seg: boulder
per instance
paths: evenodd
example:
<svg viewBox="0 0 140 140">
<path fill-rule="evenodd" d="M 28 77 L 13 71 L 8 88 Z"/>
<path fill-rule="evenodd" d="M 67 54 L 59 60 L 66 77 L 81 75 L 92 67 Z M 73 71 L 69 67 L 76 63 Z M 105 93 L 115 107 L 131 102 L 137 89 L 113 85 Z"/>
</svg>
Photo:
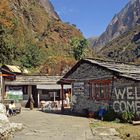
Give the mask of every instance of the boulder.
<svg viewBox="0 0 140 140">
<path fill-rule="evenodd" d="M 6 108 L 1 102 L 0 105 L 0 140 L 5 140 L 13 136 L 14 132 L 22 129 L 22 124 L 16 123 L 10 123 L 10 122 L 6 114 Z"/>
<path fill-rule="evenodd" d="M 6 108 L 1 102 L 0 104 L 0 115 L 1 113 L 4 114 L 5 113 L 6 115 Z"/>
</svg>

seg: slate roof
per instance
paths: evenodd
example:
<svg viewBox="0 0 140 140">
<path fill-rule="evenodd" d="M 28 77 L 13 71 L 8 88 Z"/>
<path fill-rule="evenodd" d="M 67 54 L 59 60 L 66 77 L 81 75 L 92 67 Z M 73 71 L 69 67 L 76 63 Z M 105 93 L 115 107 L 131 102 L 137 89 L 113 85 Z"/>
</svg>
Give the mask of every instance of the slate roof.
<svg viewBox="0 0 140 140">
<path fill-rule="evenodd" d="M 85 59 L 85 60 L 90 62 L 94 64 L 96 64 L 100 66 L 108 69 L 114 72 L 120 73 L 119 74 L 119 75 L 124 77 L 131 78 L 135 80 L 140 80 L 140 66 L 132 64 L 119 63 L 118 61 L 118 63 L 116 62 L 117 63 L 110 61 L 109 62 L 96 60 L 89 59 Z"/>
<path fill-rule="evenodd" d="M 59 76 L 52 76 L 42 75 L 44 76 L 40 75 L 32 75 L 34 76 L 27 75 L 21 76 L 23 75 L 17 75 L 16 78 L 16 80 L 12 81 L 6 81 L 5 84 L 8 85 L 39 85 L 52 84 L 56 84 L 58 80 L 60 80 L 61 77 Z"/>
<path fill-rule="evenodd" d="M 114 75 L 115 73 L 118 76 L 123 77 L 136 81 L 140 81 L 140 66 L 131 64 L 120 63 L 118 62 L 108 61 L 104 61 L 92 59 L 82 59 L 84 60 L 80 60 L 70 71 L 63 76 L 59 82 L 60 83 L 64 80 L 77 80 L 82 78 L 82 80 L 93 79 L 101 79 L 106 78 L 108 77 L 102 75 L 98 75 L 98 78 L 94 73 L 93 69 L 95 69 L 95 65 L 97 67 L 103 68 L 101 69 L 105 70 Z M 76 74 L 74 75 L 76 75 L 74 78 L 73 74 L 76 70 L 77 68 L 78 69 Z M 111 77 L 112 76 L 108 74 L 108 76 L 109 76 Z M 77 67 L 81 67 L 81 69 L 79 68 Z M 84 64 L 88 64 L 87 66 L 86 65 Z M 86 66 L 87 67 L 85 67 L 82 66 Z M 87 71 L 85 70 L 87 69 Z M 85 74 L 85 78 L 84 76 Z"/>
</svg>

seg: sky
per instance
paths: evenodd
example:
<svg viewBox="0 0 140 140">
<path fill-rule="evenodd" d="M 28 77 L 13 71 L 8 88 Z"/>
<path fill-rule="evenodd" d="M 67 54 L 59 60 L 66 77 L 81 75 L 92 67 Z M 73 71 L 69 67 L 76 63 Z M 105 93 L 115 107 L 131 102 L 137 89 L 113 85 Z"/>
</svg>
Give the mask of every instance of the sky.
<svg viewBox="0 0 140 140">
<path fill-rule="evenodd" d="M 114 16 L 116 14 L 130 1 L 128 0 L 51 0 L 52 3 L 55 9 L 55 10 L 63 22 L 68 22 L 71 24 L 75 24 L 78 29 L 80 29 L 84 36 L 87 38 L 101 35 L 105 30 L 107 26 L 111 20 Z"/>
</svg>

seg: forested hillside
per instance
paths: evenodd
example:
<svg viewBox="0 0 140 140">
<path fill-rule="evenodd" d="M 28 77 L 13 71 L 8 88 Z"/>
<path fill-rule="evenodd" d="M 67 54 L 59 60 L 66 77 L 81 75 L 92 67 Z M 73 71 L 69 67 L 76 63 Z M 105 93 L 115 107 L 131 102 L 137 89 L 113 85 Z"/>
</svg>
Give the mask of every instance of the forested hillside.
<svg viewBox="0 0 140 140">
<path fill-rule="evenodd" d="M 62 22 L 54 10 L 49 0 L 44 4 L 45 1 L 41 0 L 1 0 L 0 3 L 0 49 L 1 47 L 0 56 L 0 63 L 3 64 L 19 65 L 19 66 L 28 68 L 36 73 L 40 73 L 54 75 L 58 74 L 59 75 L 66 71 L 70 67 L 75 63 L 75 59 L 73 49 L 73 45 L 71 45 L 71 39 L 75 38 L 80 41 L 84 39 L 81 32 L 73 26 Z"/>
</svg>

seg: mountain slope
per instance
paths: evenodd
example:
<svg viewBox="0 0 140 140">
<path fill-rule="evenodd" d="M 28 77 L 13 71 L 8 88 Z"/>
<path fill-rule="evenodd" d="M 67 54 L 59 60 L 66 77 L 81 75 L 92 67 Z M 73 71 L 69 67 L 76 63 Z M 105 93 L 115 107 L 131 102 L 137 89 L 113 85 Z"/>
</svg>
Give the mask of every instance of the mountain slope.
<svg viewBox="0 0 140 140">
<path fill-rule="evenodd" d="M 110 23 L 106 29 L 106 31 L 98 38 L 93 40 L 92 45 L 92 47 L 96 47 L 97 50 L 99 50 L 107 43 L 113 39 L 124 33 L 126 31 L 140 24 L 140 0 L 131 0 L 119 13 L 115 15 Z"/>
<path fill-rule="evenodd" d="M 140 64 L 140 25 L 139 25 L 134 28 L 128 31 L 111 41 L 104 47 L 102 48 L 100 52 L 100 56 L 113 60 L 117 61 L 126 62 L 132 62 L 138 64 Z"/>
<path fill-rule="evenodd" d="M 59 16 L 58 15 L 55 11 L 53 6 L 49 0 L 39 0 L 40 4 L 44 7 L 47 13 L 52 17 L 58 20 L 60 20 Z"/>
<path fill-rule="evenodd" d="M 73 36 L 82 36 L 80 32 L 75 28 L 74 27 L 64 23 L 60 21 L 60 20 L 58 16 L 54 10 L 53 6 L 51 4 L 48 0 L 15 0 L 10 2 L 10 4 L 13 10 L 15 16 L 19 23 L 23 25 L 23 30 L 27 30 L 32 32 L 32 35 L 34 35 L 36 40 L 38 41 L 38 40 L 42 42 L 43 41 L 48 44 L 53 44 L 53 42 L 57 43 L 61 42 L 62 44 L 66 42 L 66 40 L 67 40 Z M 66 39 L 66 34 L 68 35 Z"/>
<path fill-rule="evenodd" d="M 9 64 L 26 66 L 22 63 L 31 63 L 25 59 L 21 60 L 26 57 L 32 58 L 31 57 L 30 51 L 37 51 L 31 46 L 37 46 L 38 52 L 42 51 L 44 53 L 35 60 L 41 59 L 41 62 L 37 63 L 39 65 L 34 65 L 39 72 L 40 65 L 43 70 L 42 66 L 48 67 L 43 69 L 47 69 L 46 72 L 51 71 L 57 65 L 58 65 L 61 59 L 67 61 L 65 62 L 69 67 L 69 62 L 72 63 L 73 58 L 70 52 L 71 48 L 70 44 L 70 40 L 75 37 L 78 38 L 83 38 L 82 33 L 77 29 L 73 26 L 62 22 L 56 12 L 55 12 L 53 7 L 49 0 L 1 0 L 0 3 L 0 40 L 1 40 L 0 44 L 1 50 L 0 55 L 2 56 L 0 59 L 0 63 L 5 64 Z M 28 64 L 27 66 L 32 69 L 32 64 Z M 29 51 L 28 46 L 33 50 Z M 59 69 L 63 72 L 63 67 Z M 40 53 L 36 53 L 36 57 L 37 55 Z M 34 60 L 35 56 L 32 56 Z M 61 73 L 59 71 L 57 74 Z M 48 61 L 51 60 L 51 62 Z"/>
</svg>

